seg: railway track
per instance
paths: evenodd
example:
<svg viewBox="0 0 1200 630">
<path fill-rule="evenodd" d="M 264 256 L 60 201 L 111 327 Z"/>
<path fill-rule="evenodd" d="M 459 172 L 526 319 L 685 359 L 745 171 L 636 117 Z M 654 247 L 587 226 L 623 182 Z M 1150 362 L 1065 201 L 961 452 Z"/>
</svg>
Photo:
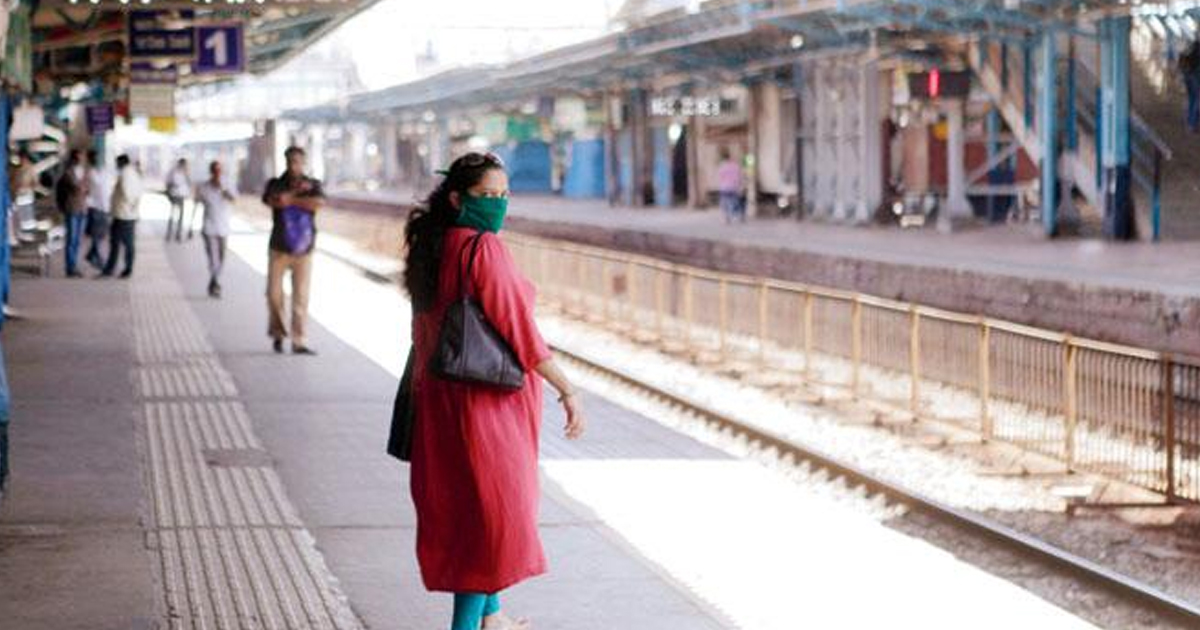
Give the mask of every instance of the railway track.
<svg viewBox="0 0 1200 630">
<path fill-rule="evenodd" d="M 644 383 L 634 375 L 600 363 L 560 346 L 554 346 L 554 351 L 569 363 L 699 417 L 706 423 L 730 431 L 763 450 L 774 450 L 779 458 L 789 456 L 829 472 L 831 478 L 842 478 L 849 487 L 858 487 L 928 516 L 957 530 L 972 534 L 1004 549 L 1049 567 L 1075 580 L 1090 584 L 1123 599 L 1133 602 L 1169 621 L 1200 629 L 1200 607 L 1056 546 L 970 511 L 956 508 L 898 485 L 791 439 L 786 439 L 690 400 L 686 396 Z"/>
</svg>

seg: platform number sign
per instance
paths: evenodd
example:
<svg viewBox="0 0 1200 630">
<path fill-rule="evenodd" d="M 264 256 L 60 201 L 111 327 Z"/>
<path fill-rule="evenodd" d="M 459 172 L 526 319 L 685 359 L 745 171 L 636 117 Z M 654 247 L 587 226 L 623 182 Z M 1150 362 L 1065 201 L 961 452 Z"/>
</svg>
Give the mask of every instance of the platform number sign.
<svg viewBox="0 0 1200 630">
<path fill-rule="evenodd" d="M 234 74 L 243 72 L 245 63 L 243 29 L 242 24 L 226 24 L 222 25 L 196 25 L 196 58 L 193 71 L 198 74 Z"/>
</svg>

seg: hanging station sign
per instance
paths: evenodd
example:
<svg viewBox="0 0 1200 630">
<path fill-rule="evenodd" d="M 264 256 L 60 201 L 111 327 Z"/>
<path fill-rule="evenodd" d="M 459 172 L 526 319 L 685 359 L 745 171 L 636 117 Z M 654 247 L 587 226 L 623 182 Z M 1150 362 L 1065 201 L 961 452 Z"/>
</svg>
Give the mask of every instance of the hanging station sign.
<svg viewBox="0 0 1200 630">
<path fill-rule="evenodd" d="M 244 71 L 245 64 L 244 31 L 241 23 L 196 26 L 195 31 L 197 48 L 192 70 L 197 74 L 237 74 Z"/>
<path fill-rule="evenodd" d="M 130 11 L 128 19 L 129 57 L 136 59 L 191 59 L 196 55 L 195 40 L 195 30 L 190 26 L 195 14 L 193 10 L 180 10 L 176 11 Z"/>
</svg>

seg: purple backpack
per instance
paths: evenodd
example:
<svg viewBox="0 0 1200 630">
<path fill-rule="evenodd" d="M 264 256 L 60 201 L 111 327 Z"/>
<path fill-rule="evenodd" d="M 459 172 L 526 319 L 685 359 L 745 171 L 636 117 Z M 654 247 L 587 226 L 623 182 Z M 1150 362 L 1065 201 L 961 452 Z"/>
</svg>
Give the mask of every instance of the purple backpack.
<svg viewBox="0 0 1200 630">
<path fill-rule="evenodd" d="M 281 211 L 281 216 L 283 231 L 283 244 L 290 254 L 299 255 L 307 253 L 312 247 L 315 235 L 313 213 L 296 206 L 286 206 Z"/>
</svg>

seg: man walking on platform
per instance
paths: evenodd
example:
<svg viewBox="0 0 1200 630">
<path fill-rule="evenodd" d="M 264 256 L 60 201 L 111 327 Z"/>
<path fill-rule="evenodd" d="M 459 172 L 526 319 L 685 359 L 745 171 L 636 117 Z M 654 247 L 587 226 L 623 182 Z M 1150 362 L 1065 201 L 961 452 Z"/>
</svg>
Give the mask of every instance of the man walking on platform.
<svg viewBox="0 0 1200 630">
<path fill-rule="evenodd" d="M 110 205 L 113 220 L 110 232 L 110 248 L 107 263 L 102 273 L 104 277 L 112 276 L 115 270 L 120 249 L 124 247 L 124 269 L 120 277 L 127 278 L 131 276 L 134 262 L 136 224 L 139 218 L 139 205 L 143 190 L 142 180 L 136 169 L 131 164 L 128 156 L 123 154 L 117 157 L 117 179 L 112 195 Z"/>
<path fill-rule="evenodd" d="M 87 198 L 88 192 L 81 150 L 75 149 L 70 152 L 67 164 L 56 185 L 56 200 L 59 210 L 63 213 L 66 227 L 65 268 L 67 277 L 78 277 L 82 275 L 77 268 L 77 261 L 82 235 L 87 225 Z"/>
<path fill-rule="evenodd" d="M 87 199 L 88 212 L 87 229 L 90 240 L 90 246 L 85 258 L 95 269 L 101 269 L 103 265 L 99 244 L 107 238 L 110 229 L 109 212 L 109 203 L 111 199 L 111 189 L 107 172 L 99 158 L 97 151 L 90 149 L 87 153 L 87 164 L 85 179 L 88 188 Z"/>
<path fill-rule="evenodd" d="M 166 240 L 171 241 L 172 227 L 174 226 L 176 242 L 181 241 L 184 221 L 186 200 L 192 196 L 192 186 L 186 158 L 180 158 L 168 174 L 166 184 L 166 194 L 170 203 L 170 212 L 167 229 Z M 188 217 L 187 223 L 189 240 L 193 238 L 194 206 L 192 215 Z"/>
<path fill-rule="evenodd" d="M 202 233 L 209 265 L 210 278 L 208 293 L 210 297 L 219 298 L 221 294 L 219 279 L 225 256 L 227 238 L 230 232 L 231 203 L 235 200 L 235 195 L 231 192 L 222 179 L 222 168 L 220 162 L 214 160 L 210 165 L 210 178 L 197 187 L 195 203 L 204 208 Z"/>
<path fill-rule="evenodd" d="M 288 169 L 280 176 L 272 179 L 267 183 L 262 199 L 272 210 L 273 223 L 269 246 L 268 286 L 267 291 L 269 314 L 268 335 L 273 339 L 273 348 L 276 353 L 283 353 L 283 340 L 289 335 L 284 323 L 283 276 L 290 271 L 291 285 L 291 345 L 293 354 L 310 355 L 317 354 L 307 344 L 306 330 L 307 310 L 313 251 L 316 237 L 315 214 L 323 205 L 325 200 L 320 181 L 305 175 L 306 155 L 302 148 L 293 145 L 284 152 Z"/>
</svg>

